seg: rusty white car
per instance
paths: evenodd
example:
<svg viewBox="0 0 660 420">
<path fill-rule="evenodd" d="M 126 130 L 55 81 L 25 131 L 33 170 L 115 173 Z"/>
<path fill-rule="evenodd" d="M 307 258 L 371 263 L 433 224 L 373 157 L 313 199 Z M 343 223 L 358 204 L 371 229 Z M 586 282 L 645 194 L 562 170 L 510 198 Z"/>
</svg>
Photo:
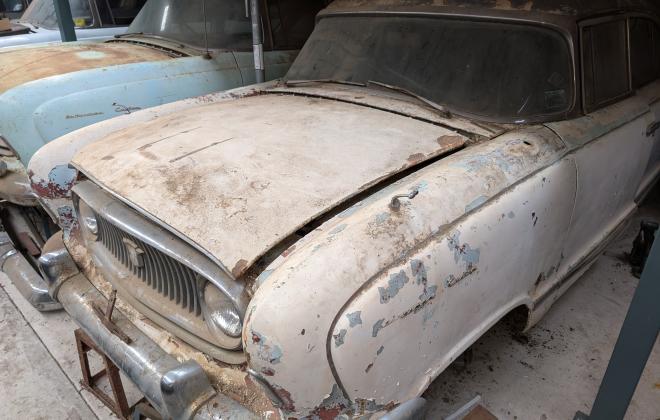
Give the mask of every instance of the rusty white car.
<svg viewBox="0 0 660 420">
<path fill-rule="evenodd" d="M 523 311 L 530 329 L 591 263 L 632 212 L 660 173 L 660 105 L 658 7 L 650 2 L 604 1 L 493 2 L 493 7 L 458 2 L 385 0 L 363 1 L 337 0 L 320 14 L 314 31 L 284 80 L 211 96 L 206 104 L 177 103 L 91 126 L 49 144 L 41 153 L 79 140 L 87 143 L 71 161 L 78 174 L 73 192 L 77 221 L 73 228 L 49 240 L 40 262 L 53 296 L 166 418 L 265 416 L 285 418 L 369 417 L 418 418 L 423 410 L 422 392 L 445 368 L 496 322 L 513 311 Z M 112 327 L 92 308 L 104 306 L 115 289 L 119 297 Z"/>
</svg>

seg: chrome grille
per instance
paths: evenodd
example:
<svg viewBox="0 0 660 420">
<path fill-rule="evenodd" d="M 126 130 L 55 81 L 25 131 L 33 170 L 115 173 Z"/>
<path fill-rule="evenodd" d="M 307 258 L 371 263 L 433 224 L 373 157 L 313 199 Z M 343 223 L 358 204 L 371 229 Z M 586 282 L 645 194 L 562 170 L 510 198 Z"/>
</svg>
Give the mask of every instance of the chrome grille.
<svg viewBox="0 0 660 420">
<path fill-rule="evenodd" d="M 197 275 L 193 270 L 146 243 L 118 228 L 100 215 L 95 213 L 98 225 L 98 241 L 122 264 L 126 267 L 138 278 L 160 294 L 201 318 L 201 309 L 198 290 Z M 126 245 L 126 240 L 135 245 L 142 252 L 139 266 L 134 263 Z"/>
</svg>

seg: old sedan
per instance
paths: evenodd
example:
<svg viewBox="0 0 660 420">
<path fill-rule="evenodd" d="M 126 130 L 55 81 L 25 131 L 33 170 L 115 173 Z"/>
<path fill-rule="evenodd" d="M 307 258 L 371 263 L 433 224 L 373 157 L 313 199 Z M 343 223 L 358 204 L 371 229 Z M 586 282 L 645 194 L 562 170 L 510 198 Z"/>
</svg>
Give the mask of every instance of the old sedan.
<svg viewBox="0 0 660 420">
<path fill-rule="evenodd" d="M 386 414 L 397 419 L 424 406 L 419 397 L 433 379 L 492 325 L 512 311 L 524 311 L 529 329 L 588 267 L 659 174 L 660 81 L 657 6 L 640 2 L 598 1 L 583 9 L 579 1 L 496 3 L 491 7 L 428 1 L 338 0 L 320 14 L 315 30 L 283 82 L 218 95 L 203 106 L 172 105 L 151 115 L 137 113 L 116 124 L 87 127 L 83 136 L 96 138 L 72 159 L 79 176 L 73 190 L 78 222 L 62 237 L 52 237 L 41 260 L 51 291 L 82 328 L 137 385 L 162 414 L 176 418 L 240 411 L 288 417 Z M 102 304 L 116 289 L 120 304 L 114 327 L 99 321 L 94 305 Z M 76 133 L 48 145 L 75 141 Z"/>
</svg>

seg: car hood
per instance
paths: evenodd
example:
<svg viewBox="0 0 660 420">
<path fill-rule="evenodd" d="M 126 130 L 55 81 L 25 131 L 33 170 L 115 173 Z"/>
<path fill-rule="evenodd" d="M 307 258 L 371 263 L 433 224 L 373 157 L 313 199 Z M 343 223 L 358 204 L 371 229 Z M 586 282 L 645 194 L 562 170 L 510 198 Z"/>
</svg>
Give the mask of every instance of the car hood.
<svg viewBox="0 0 660 420">
<path fill-rule="evenodd" d="M 370 187 L 421 162 L 440 156 L 463 146 L 468 138 L 448 128 L 371 107 L 326 99 L 270 93 L 257 95 L 193 108 L 118 131 L 84 148 L 73 158 L 72 163 L 90 179 L 202 249 L 238 277 L 263 254 L 309 222 Z"/>
<path fill-rule="evenodd" d="M 21 48 L 11 48 L 4 51 L 0 50 L 0 95 L 11 88 L 36 80 L 82 70 L 146 61 L 164 60 L 171 57 L 165 52 L 150 48 L 131 44 L 117 43 L 86 43 L 73 43 Z"/>
</svg>

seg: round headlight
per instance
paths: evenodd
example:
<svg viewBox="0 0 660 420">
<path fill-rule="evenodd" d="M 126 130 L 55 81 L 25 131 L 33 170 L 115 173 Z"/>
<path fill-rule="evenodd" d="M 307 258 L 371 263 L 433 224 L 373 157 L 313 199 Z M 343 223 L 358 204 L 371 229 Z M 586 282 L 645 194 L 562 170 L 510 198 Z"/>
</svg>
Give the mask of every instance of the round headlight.
<svg viewBox="0 0 660 420">
<path fill-rule="evenodd" d="M 97 240 L 98 230 L 98 224 L 95 213 L 93 211 L 83 200 L 79 201 L 78 210 L 79 221 L 87 237 L 91 238 L 93 240 Z"/>
<path fill-rule="evenodd" d="M 209 282 L 204 288 L 203 293 L 203 310 L 205 319 L 212 333 L 232 339 L 240 339 L 242 331 L 242 323 L 240 315 L 238 311 L 230 299 L 218 288 Z"/>
</svg>

